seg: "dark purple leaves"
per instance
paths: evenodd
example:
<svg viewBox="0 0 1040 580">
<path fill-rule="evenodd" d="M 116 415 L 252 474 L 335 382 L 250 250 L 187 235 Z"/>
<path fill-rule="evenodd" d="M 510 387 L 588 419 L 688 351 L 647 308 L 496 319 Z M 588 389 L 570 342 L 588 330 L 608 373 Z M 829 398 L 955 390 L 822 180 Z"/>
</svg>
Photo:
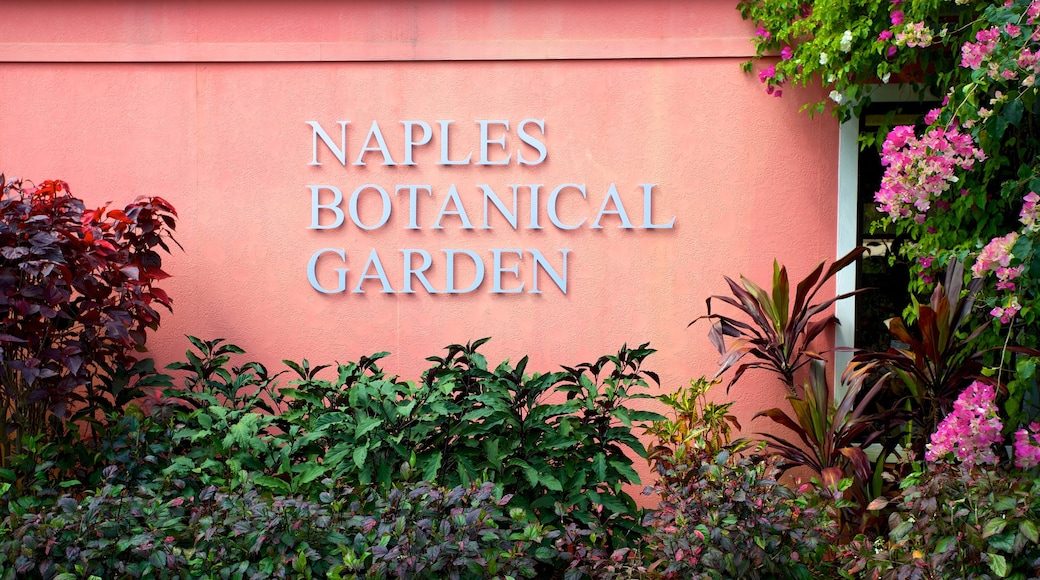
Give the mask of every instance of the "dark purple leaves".
<svg viewBox="0 0 1040 580">
<path fill-rule="evenodd" d="M 861 247 L 853 250 L 826 268 L 825 262 L 819 263 L 808 276 L 796 284 L 792 303 L 790 280 L 786 268 L 775 262 L 771 293 L 742 276 L 739 283 L 725 277 L 732 296 L 717 295 L 707 298 L 707 314 L 694 320 L 691 325 L 702 319 L 712 320 L 709 338 L 721 356 L 716 378 L 739 362 L 729 387 L 749 369 L 758 368 L 770 370 L 778 374 L 792 394 L 796 392 L 794 374 L 811 360 L 820 358 L 819 354 L 808 350 L 810 344 L 828 328 L 837 322 L 836 318 L 824 314 L 836 301 L 858 293 L 852 292 L 813 304 L 817 293 L 839 271 L 857 259 L 867 250 Z M 713 300 L 729 305 L 743 316 L 739 318 L 713 312 L 712 305 Z M 756 360 L 749 362 L 742 362 L 747 355 Z M 727 346 L 726 337 L 733 338 Z"/>
<path fill-rule="evenodd" d="M 9 260 L 16 260 L 23 257 L 29 253 L 29 249 L 19 246 L 14 247 L 5 247 L 0 250 L 0 255 Z"/>
<path fill-rule="evenodd" d="M 89 377 L 102 365 L 133 358 L 134 349 L 143 345 L 147 330 L 158 327 L 159 316 L 149 303 L 155 299 L 169 308 L 169 298 L 152 284 L 165 277 L 155 246 L 163 247 L 176 214 L 166 200 L 140 197 L 124 210 L 86 210 L 82 202 L 70 194 L 67 183 L 47 180 L 36 186 L 16 180 L 0 184 L 0 338 L 4 345 L 3 358 L 20 376 L 13 385 L 6 384 L 0 404 L 12 410 L 11 419 L 33 433 L 43 431 L 44 424 L 28 425 L 34 415 L 19 407 L 29 398 L 60 415 L 77 396 L 75 385 L 90 385 Z"/>
</svg>

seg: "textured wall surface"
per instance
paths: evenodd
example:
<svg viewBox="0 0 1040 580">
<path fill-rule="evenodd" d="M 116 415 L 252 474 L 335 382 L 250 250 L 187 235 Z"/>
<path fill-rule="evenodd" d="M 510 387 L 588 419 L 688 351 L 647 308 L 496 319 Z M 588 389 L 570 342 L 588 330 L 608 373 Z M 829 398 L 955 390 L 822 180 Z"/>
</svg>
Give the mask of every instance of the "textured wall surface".
<svg viewBox="0 0 1040 580">
<path fill-rule="evenodd" d="M 386 369 L 416 379 L 428 357 L 447 344 L 492 336 L 483 352 L 494 361 L 532 355 L 531 369 L 551 370 L 647 341 L 660 351 L 649 360 L 669 390 L 714 370 L 717 357 L 705 337 L 706 323 L 687 329 L 687 323 L 705 312 L 704 298 L 726 291 L 722 276 L 744 274 L 766 284 L 774 256 L 798 275 L 834 253 L 838 125 L 829 118 L 811 121 L 797 110 L 806 95 L 791 91 L 782 100 L 766 96 L 756 76 L 740 72 L 753 31 L 729 2 L 519 1 L 511 2 L 86 2 L 0 3 L 0 171 L 30 179 L 64 178 L 89 205 L 124 204 L 140 193 L 163 196 L 180 210 L 179 243 L 164 268 L 175 276 L 164 284 L 176 305 L 148 346 L 162 363 L 175 359 L 186 349 L 185 334 L 228 338 L 274 368 L 282 358 L 329 362 L 389 350 Z M 487 271 L 481 287 L 465 294 L 398 293 L 382 294 L 378 279 L 364 281 L 364 293 L 322 294 L 307 282 L 307 260 L 320 248 L 339 248 L 347 255 L 348 289 L 353 289 L 374 248 L 395 291 L 403 289 L 402 249 L 424 249 L 433 259 L 427 278 L 443 288 L 445 249 L 469 249 L 482 257 Z M 348 223 L 336 229 L 312 230 L 311 190 L 314 184 L 334 185 L 348 198 L 359 185 L 376 184 L 388 191 L 393 211 L 385 225 L 369 232 Z M 505 288 L 525 283 L 525 293 L 493 294 L 491 276 L 493 248 L 537 249 L 558 269 L 563 249 L 569 249 L 566 295 L 543 272 L 533 295 L 531 255 L 525 254 Z M 429 144 L 415 148 L 414 166 L 384 166 L 379 151 L 365 154 L 366 166 L 354 165 L 373 121 L 378 123 L 394 161 L 403 162 L 405 120 L 426 121 L 434 130 Z M 542 184 L 539 202 L 540 230 L 528 229 L 530 194 L 521 188 L 516 231 L 495 211 L 484 230 L 481 183 L 507 199 L 511 184 Z M 480 158 L 480 120 L 508 120 L 510 129 L 491 126 L 491 139 L 505 134 L 505 147 L 491 145 L 493 160 L 512 154 L 508 166 L 440 165 L 439 120 L 451 120 L 450 156 Z M 670 230 L 621 229 L 618 215 L 605 215 L 602 229 L 590 229 L 612 183 L 635 225 L 643 223 L 642 184 L 653 184 L 653 221 L 676 220 Z M 745 426 L 753 412 L 782 402 L 782 390 L 764 379 L 732 393 Z M 317 121 L 338 142 L 338 121 L 349 121 L 345 168 L 325 145 L 318 146 L 320 166 L 312 165 L 312 132 L 306 121 Z M 516 127 L 525 118 L 544 122 L 545 161 L 536 165 L 517 165 L 518 153 L 535 160 L 538 151 L 518 139 Z M 547 194 L 564 183 L 585 184 L 587 200 L 570 189 L 557 199 L 561 222 L 589 221 L 571 232 L 552 227 L 546 215 Z M 453 184 L 475 229 L 464 230 L 457 215 L 444 216 L 441 229 L 431 229 Z M 433 195 L 419 194 L 417 229 L 409 229 L 407 194 L 394 191 L 405 184 L 429 185 Z M 362 194 L 358 214 L 368 225 L 379 221 L 378 195 Z M 333 286 L 337 262 L 328 254 L 318 262 L 320 282 Z M 459 258 L 458 283 L 472 278 L 475 266 Z"/>
</svg>

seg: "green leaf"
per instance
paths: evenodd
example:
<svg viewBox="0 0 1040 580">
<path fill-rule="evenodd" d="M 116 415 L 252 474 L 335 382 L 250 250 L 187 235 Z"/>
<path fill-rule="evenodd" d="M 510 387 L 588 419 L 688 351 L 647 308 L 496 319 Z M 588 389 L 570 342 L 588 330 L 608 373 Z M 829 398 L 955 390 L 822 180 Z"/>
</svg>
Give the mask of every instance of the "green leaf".
<svg viewBox="0 0 1040 580">
<path fill-rule="evenodd" d="M 381 419 L 373 417 L 363 417 L 358 422 L 355 428 L 355 438 L 359 439 L 366 434 L 378 427 L 384 422 Z"/>
<path fill-rule="evenodd" d="M 423 467 L 423 479 L 426 481 L 437 481 L 437 476 L 442 464 L 442 451 L 435 451 L 430 456 Z"/>
<path fill-rule="evenodd" d="M 354 445 L 353 442 L 344 442 L 336 445 L 329 449 L 323 459 L 324 464 L 330 466 L 335 466 L 341 462 L 347 455 L 352 453 L 354 449 Z"/>
<path fill-rule="evenodd" d="M 1038 535 L 1038 530 L 1035 524 L 1029 520 L 1025 520 L 1019 523 L 1019 530 L 1022 534 L 1024 536 L 1034 543 L 1040 543 L 1040 535 Z"/>
<path fill-rule="evenodd" d="M 1031 357 L 1019 359 L 1016 364 L 1016 372 L 1019 379 L 1029 379 L 1034 376 L 1036 368 L 1036 359 Z"/>
<path fill-rule="evenodd" d="M 1002 518 L 998 517 L 989 520 L 984 526 L 982 536 L 984 538 L 988 538 L 1003 531 L 1007 524 L 1007 521 Z"/>
<path fill-rule="evenodd" d="M 293 470 L 299 474 L 299 484 L 306 484 L 311 482 L 325 474 L 329 470 L 328 466 L 320 464 L 308 462 L 294 466 Z"/>
<path fill-rule="evenodd" d="M 592 465 L 592 469 L 598 481 L 604 481 L 606 477 L 606 456 L 601 452 L 594 454 Z"/>
<path fill-rule="evenodd" d="M 502 469 L 502 463 L 499 454 L 499 439 L 495 438 L 490 438 L 486 440 L 485 439 L 484 448 L 489 463 L 499 469 Z"/>
<path fill-rule="evenodd" d="M 904 538 L 909 532 L 913 526 L 913 522 L 908 520 L 897 525 L 889 534 L 891 541 L 898 542 Z"/>
<path fill-rule="evenodd" d="M 1005 117 L 1000 116 L 998 117 L 991 117 L 989 121 L 986 125 L 987 128 L 994 139 L 999 140 L 1003 137 L 1008 125 L 1008 121 Z"/>
<path fill-rule="evenodd" d="M 955 536 L 946 536 L 939 541 L 936 545 L 935 552 L 941 554 L 945 552 L 952 547 L 955 547 L 957 539 Z"/>
<path fill-rule="evenodd" d="M 290 491 L 288 483 L 278 478 L 265 475 L 259 475 L 252 478 L 253 482 L 262 487 L 282 493 L 287 493 Z"/>
<path fill-rule="evenodd" d="M 312 428 L 314 430 L 320 430 L 334 424 L 348 422 L 348 417 L 345 413 L 339 412 L 328 412 L 322 414 L 316 419 Z"/>
<path fill-rule="evenodd" d="M 196 411 L 196 419 L 200 425 L 205 429 L 211 429 L 213 424 L 213 420 L 211 416 L 203 410 Z"/>
<path fill-rule="evenodd" d="M 993 505 L 993 510 L 1000 512 L 1005 512 L 1016 508 L 1018 504 L 1016 497 L 1004 496 L 998 499 Z"/>
<path fill-rule="evenodd" d="M 989 567 L 997 576 L 1002 578 L 1007 576 L 1009 570 L 1007 562 L 1003 555 L 989 553 Z"/>
<path fill-rule="evenodd" d="M 1009 124 L 1015 125 L 1021 120 L 1023 112 L 1023 104 L 1020 100 L 1016 99 L 1009 102 L 1004 108 L 1002 114 L 1007 120 Z"/>
<path fill-rule="evenodd" d="M 1004 533 L 991 536 L 988 540 L 989 549 L 996 550 L 1010 553 L 1014 551 L 1014 547 L 1017 534 L 1013 533 Z"/>
<path fill-rule="evenodd" d="M 666 420 L 664 416 L 658 413 L 652 411 L 628 410 L 629 418 L 634 422 L 646 421 L 653 422 Z M 638 398 L 634 396 L 633 398 Z"/>
<path fill-rule="evenodd" d="M 563 490 L 561 482 L 553 475 L 546 473 L 537 473 L 537 480 L 543 485 L 550 490 L 560 492 Z"/>
<path fill-rule="evenodd" d="M 368 448 L 362 445 L 357 447 L 353 452 L 353 460 L 358 469 L 362 469 L 364 468 L 368 453 Z"/>
<path fill-rule="evenodd" d="M 613 468 L 630 483 L 638 484 L 641 483 L 638 473 L 628 464 L 618 461 L 610 461 L 609 464 Z"/>
</svg>

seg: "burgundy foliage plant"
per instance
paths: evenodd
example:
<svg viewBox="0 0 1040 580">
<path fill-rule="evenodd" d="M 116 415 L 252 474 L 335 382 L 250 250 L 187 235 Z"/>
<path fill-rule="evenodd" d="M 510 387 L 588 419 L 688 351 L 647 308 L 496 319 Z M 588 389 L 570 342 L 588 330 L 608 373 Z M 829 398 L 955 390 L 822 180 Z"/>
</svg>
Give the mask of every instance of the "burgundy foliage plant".
<svg viewBox="0 0 1040 580">
<path fill-rule="evenodd" d="M 168 252 L 177 213 L 169 203 L 159 197 L 140 197 L 122 209 L 86 209 L 83 202 L 72 195 L 66 182 L 48 180 L 36 185 L 18 180 L 7 181 L 0 174 L 0 366 L 0 466 L 20 450 L 23 438 L 45 433 L 52 418 L 61 424 L 73 409 L 91 408 L 106 396 L 97 376 L 113 366 L 129 366 L 136 362 L 132 352 L 143 348 L 147 330 L 159 327 L 159 306 L 171 309 L 171 298 L 156 284 L 166 277 L 157 248 Z"/>
</svg>

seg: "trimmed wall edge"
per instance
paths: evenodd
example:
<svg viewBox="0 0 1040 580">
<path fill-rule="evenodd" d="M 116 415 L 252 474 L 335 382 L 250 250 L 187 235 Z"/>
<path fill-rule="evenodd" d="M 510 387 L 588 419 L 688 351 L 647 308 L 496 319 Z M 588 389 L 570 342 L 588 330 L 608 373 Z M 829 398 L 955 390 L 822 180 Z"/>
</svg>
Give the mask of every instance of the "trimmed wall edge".
<svg viewBox="0 0 1040 580">
<path fill-rule="evenodd" d="M 0 63 L 168 63 L 320 62 L 496 61 L 675 59 L 718 58 L 752 58 L 755 49 L 747 37 L 725 38 L 594 40 L 542 40 L 508 41 L 484 40 L 393 42 L 208 43 L 0 43 Z"/>
</svg>

